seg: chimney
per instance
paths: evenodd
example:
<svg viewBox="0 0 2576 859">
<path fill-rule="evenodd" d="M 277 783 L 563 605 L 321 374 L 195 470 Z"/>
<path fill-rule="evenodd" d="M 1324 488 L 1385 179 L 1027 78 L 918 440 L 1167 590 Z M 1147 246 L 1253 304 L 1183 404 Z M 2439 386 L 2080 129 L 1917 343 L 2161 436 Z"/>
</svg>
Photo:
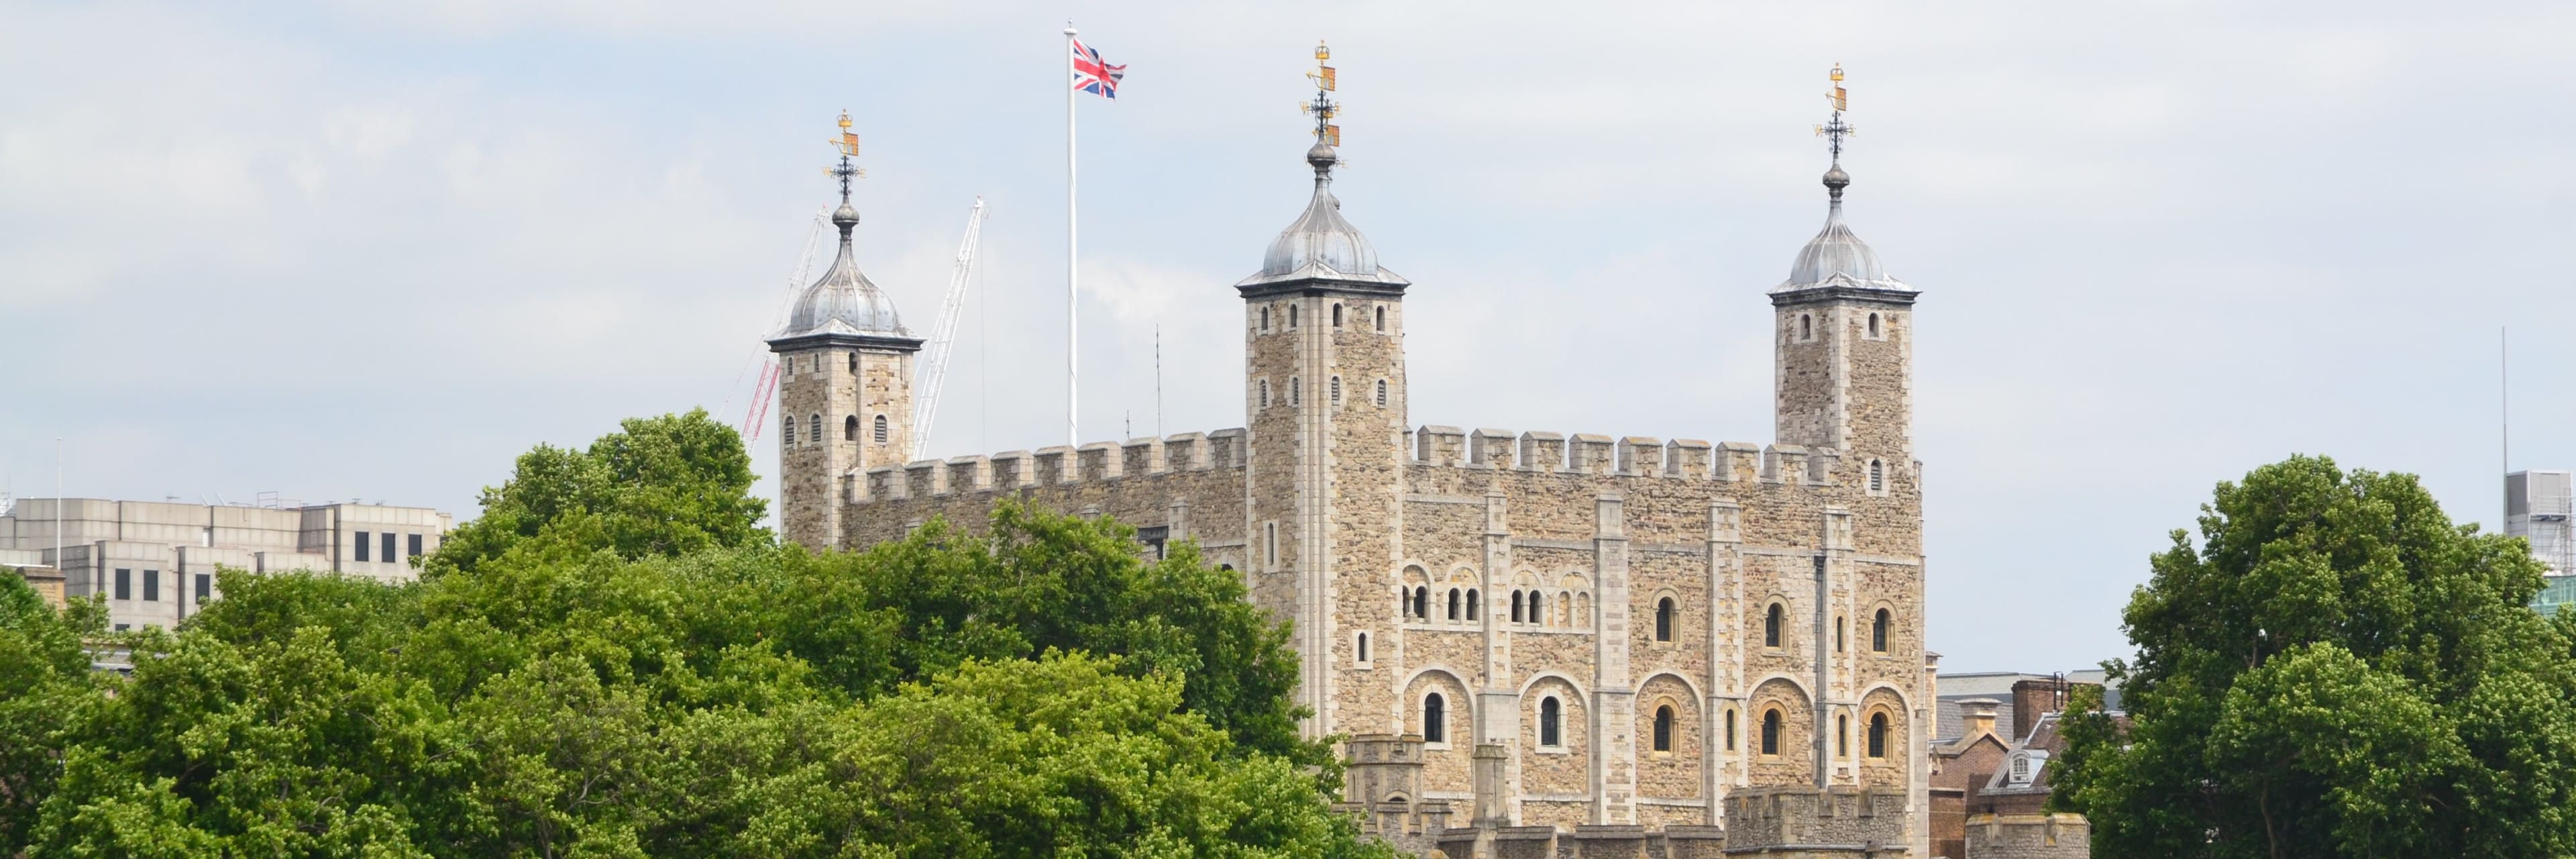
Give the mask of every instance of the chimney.
<svg viewBox="0 0 2576 859">
<path fill-rule="evenodd" d="M 1962 738 L 1971 738 L 1983 733 L 1994 733 L 1997 711 L 2002 702 L 1989 698 L 1972 698 L 1959 701 L 1963 720 Z"/>
<path fill-rule="evenodd" d="M 2063 712 L 2066 708 L 2071 683 L 2061 678 L 2017 681 L 2012 688 L 2015 731 L 2026 735 L 2043 714 Z M 2009 738 L 2016 742 L 2024 737 Z"/>
</svg>

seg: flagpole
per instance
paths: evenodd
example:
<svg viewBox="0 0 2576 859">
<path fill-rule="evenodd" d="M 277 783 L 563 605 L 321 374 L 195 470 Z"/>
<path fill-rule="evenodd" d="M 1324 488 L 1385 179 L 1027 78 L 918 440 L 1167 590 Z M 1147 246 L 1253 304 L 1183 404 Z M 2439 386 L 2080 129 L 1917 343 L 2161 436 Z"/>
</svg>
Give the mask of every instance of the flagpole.
<svg viewBox="0 0 2576 859">
<path fill-rule="evenodd" d="M 1066 96 L 1067 138 L 1068 235 L 1067 252 L 1067 442 L 1068 446 L 1078 446 L 1078 364 L 1076 310 L 1077 286 L 1077 234 L 1075 131 L 1075 89 L 1070 86 L 1073 46 L 1077 31 L 1069 22 L 1065 29 L 1066 47 L 1063 54 L 1068 64 L 1067 77 L 1059 79 Z"/>
</svg>

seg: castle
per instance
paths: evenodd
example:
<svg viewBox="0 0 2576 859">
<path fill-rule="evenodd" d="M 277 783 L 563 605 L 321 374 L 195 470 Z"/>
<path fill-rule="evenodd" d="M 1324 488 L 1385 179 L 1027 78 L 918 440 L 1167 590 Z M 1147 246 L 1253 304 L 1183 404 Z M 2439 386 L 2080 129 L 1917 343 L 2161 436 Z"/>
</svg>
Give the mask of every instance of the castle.
<svg viewBox="0 0 2576 859">
<path fill-rule="evenodd" d="M 1921 485 L 1910 420 L 1913 288 L 1893 278 L 1843 220 L 1840 103 L 1836 105 L 1826 221 L 1768 297 L 1775 350 L 1775 442 L 1758 444 L 1409 425 L 1404 337 L 1410 281 L 1385 267 L 1330 191 L 1338 153 L 1325 136 L 1305 154 L 1315 184 L 1310 204 L 1269 246 L 1258 271 L 1236 284 L 1244 342 L 1242 428 L 939 460 L 907 461 L 916 339 L 853 261 L 850 235 L 859 218 L 843 196 L 838 256 L 769 344 L 781 357 L 781 525 L 788 540 L 850 550 L 898 537 L 936 516 L 971 526 L 1002 496 L 1135 524 L 1150 552 L 1182 539 L 1245 578 L 1253 599 L 1293 625 L 1310 736 L 1345 736 L 1347 803 L 1371 833 L 1428 854 L 1525 855 L 1725 855 L 1926 857 L 1932 684 L 1924 641 Z"/>
</svg>

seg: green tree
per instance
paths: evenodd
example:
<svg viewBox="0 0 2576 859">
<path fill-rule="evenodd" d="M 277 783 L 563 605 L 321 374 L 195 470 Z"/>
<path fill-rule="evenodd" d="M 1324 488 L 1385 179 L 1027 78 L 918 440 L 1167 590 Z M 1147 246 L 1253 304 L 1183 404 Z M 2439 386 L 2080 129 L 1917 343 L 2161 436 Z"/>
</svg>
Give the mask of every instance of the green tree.
<svg viewBox="0 0 2576 859">
<path fill-rule="evenodd" d="M 19 576 L 0 573 L 0 855 L 24 843 L 38 818 L 38 804 L 55 789 L 66 748 L 74 738 L 69 729 L 97 698 L 83 637 L 100 634 L 108 625 L 104 603 L 95 599 L 75 600 L 66 610 L 57 611 Z"/>
<path fill-rule="evenodd" d="M 2130 723 L 2125 733 L 2099 712 L 2076 716 L 2066 727 L 2071 746 L 2058 764 L 2056 804 L 2092 818 L 2095 851 L 2105 857 L 2566 856 L 2576 852 L 2576 662 L 2569 633 L 2527 608 L 2542 573 L 2522 542 L 2453 523 L 2412 475 L 2341 471 L 2328 459 L 2302 456 L 2255 470 L 2240 483 L 2221 483 L 2199 519 L 2199 547 L 2179 529 L 2124 614 L 2136 659 L 2111 664 Z"/>
<path fill-rule="evenodd" d="M 703 549 L 768 543 L 772 534 L 758 524 L 766 512 L 766 500 L 748 494 L 755 479 L 748 454 L 736 431 L 696 409 L 685 414 L 626 419 L 618 432 L 600 437 L 585 452 L 543 445 L 521 456 L 510 480 L 482 494 L 483 516 L 453 530 L 425 565 L 430 572 L 473 568 L 525 542 L 545 538 L 567 550 L 607 549 L 623 557 L 674 556 Z"/>
</svg>

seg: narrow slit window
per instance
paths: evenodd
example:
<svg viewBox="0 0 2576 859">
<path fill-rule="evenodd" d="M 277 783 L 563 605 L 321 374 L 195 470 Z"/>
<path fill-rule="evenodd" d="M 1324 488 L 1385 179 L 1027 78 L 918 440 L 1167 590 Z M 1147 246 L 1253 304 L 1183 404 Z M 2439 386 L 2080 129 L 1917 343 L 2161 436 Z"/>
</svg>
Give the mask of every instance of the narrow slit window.
<svg viewBox="0 0 2576 859">
<path fill-rule="evenodd" d="M 1387 406 L 1388 394 L 1388 383 L 1384 380 L 1377 380 L 1375 390 L 1375 402 L 1377 406 L 1382 407 Z"/>
<path fill-rule="evenodd" d="M 1431 743 L 1445 743 L 1445 701 L 1443 696 L 1437 693 L 1431 693 L 1425 697 L 1423 709 L 1422 735 L 1425 741 Z"/>
<path fill-rule="evenodd" d="M 1369 642 L 1369 633 L 1362 632 L 1357 635 L 1356 655 L 1359 662 L 1366 663 L 1370 661 Z"/>
<path fill-rule="evenodd" d="M 1543 601 L 1541 592 L 1533 591 L 1528 594 L 1529 601 L 1528 610 L 1529 622 L 1536 624 L 1546 624 L 1546 616 L 1543 612 Z"/>
<path fill-rule="evenodd" d="M 1784 619 L 1784 612 L 1780 604 L 1774 603 L 1768 608 L 1764 624 L 1764 643 L 1766 647 L 1781 647 L 1782 629 Z"/>
<path fill-rule="evenodd" d="M 1731 709 L 1725 712 L 1724 721 L 1724 743 L 1726 751 L 1735 751 L 1737 747 L 1737 713 Z"/>
<path fill-rule="evenodd" d="M 1891 623 L 1891 613 L 1885 609 L 1880 609 L 1875 614 L 1872 625 L 1872 648 L 1874 652 L 1884 653 L 1889 651 L 1889 630 Z"/>
<path fill-rule="evenodd" d="M 1557 747 L 1562 745 L 1562 721 L 1561 706 L 1555 697 L 1547 697 L 1541 701 L 1539 744 L 1544 747 Z"/>
<path fill-rule="evenodd" d="M 1336 375 L 1329 378 L 1330 400 L 1332 405 L 1340 406 L 1342 398 L 1342 388 L 1340 378 Z"/>
<path fill-rule="evenodd" d="M 1458 589 L 1453 588 L 1448 593 L 1447 601 L 1446 620 L 1457 621 L 1461 619 L 1461 608 L 1462 592 Z"/>
<path fill-rule="evenodd" d="M 1292 304 L 1288 306 L 1287 323 L 1287 327 L 1292 330 L 1298 328 L 1299 318 L 1299 309 L 1297 305 Z"/>
<path fill-rule="evenodd" d="M 1515 623 L 1521 622 L 1523 617 L 1523 592 L 1515 590 L 1511 596 L 1510 620 Z"/>
<path fill-rule="evenodd" d="M 1375 327 L 1377 331 L 1382 332 L 1386 331 L 1386 312 L 1385 307 L 1381 306 L 1375 309 Z"/>
<path fill-rule="evenodd" d="M 1337 303 L 1331 307 L 1332 327 L 1339 328 L 1343 326 L 1343 304 Z"/>
<path fill-rule="evenodd" d="M 1670 598 L 1663 598 L 1658 603 L 1655 616 L 1655 640 L 1659 642 L 1671 642 L 1675 609 L 1674 601 Z"/>
<path fill-rule="evenodd" d="M 1478 620 L 1478 591 L 1472 588 L 1467 590 L 1466 597 L 1466 620 L 1473 621 Z"/>
<path fill-rule="evenodd" d="M 1876 313 L 1870 313 L 1867 318 L 1867 332 L 1869 337 L 1874 339 L 1880 337 L 1880 328 L 1879 315 Z"/>
</svg>

